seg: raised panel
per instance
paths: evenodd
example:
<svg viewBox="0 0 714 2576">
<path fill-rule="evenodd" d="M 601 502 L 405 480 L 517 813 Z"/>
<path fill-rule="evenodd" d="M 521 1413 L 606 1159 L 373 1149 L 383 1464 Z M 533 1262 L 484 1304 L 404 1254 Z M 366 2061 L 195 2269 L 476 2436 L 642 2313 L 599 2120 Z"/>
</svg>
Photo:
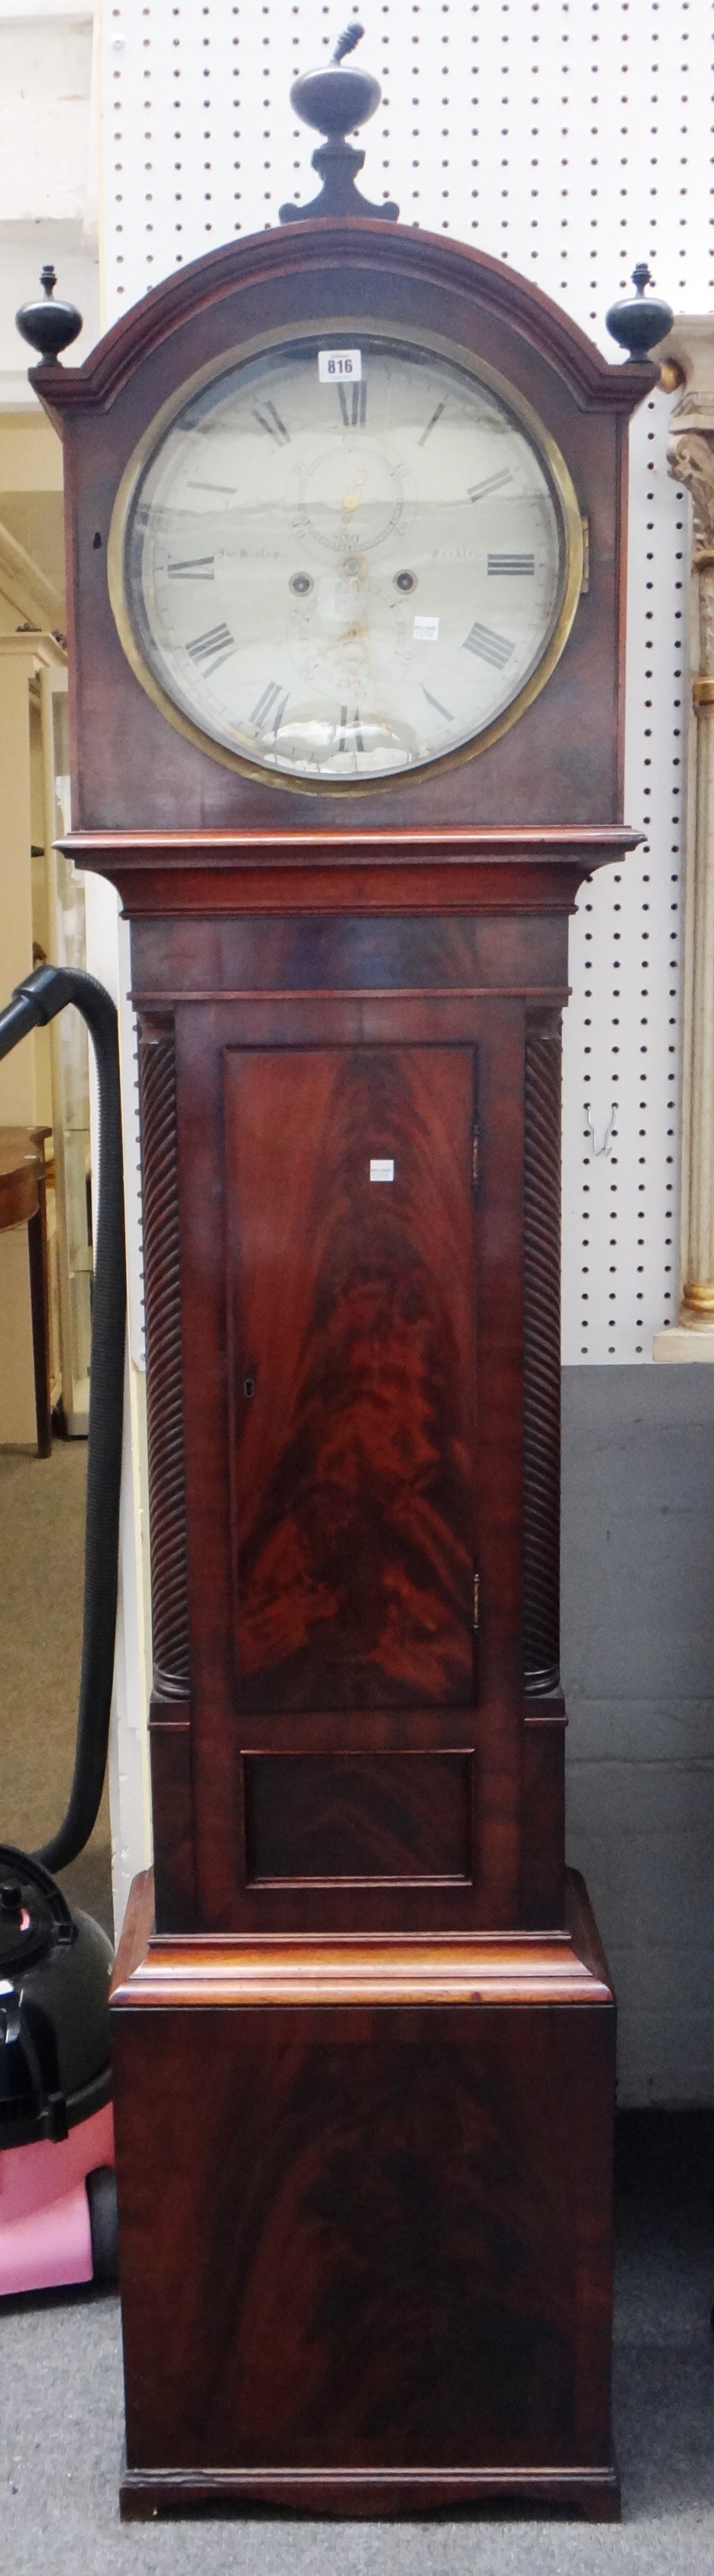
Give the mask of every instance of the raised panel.
<svg viewBox="0 0 714 2576">
<path fill-rule="evenodd" d="M 464 1706 L 473 1701 L 474 1425 L 475 1328 L 472 1175 L 474 1055 L 469 1047 L 227 1050 L 225 1062 L 234 1593 L 237 1682 L 242 1709 L 255 1711 Z"/>
<path fill-rule="evenodd" d="M 163 1722 L 152 1720 L 149 1727 L 156 1925 L 163 1932 L 173 1932 L 194 1925 L 196 1908 L 193 1836 L 193 1809 L 190 1720 L 187 1707 L 184 1717 Z"/>
<path fill-rule="evenodd" d="M 467 1880 L 470 1876 L 472 1755 L 467 1749 L 388 1753 L 245 1754 L 244 1763 L 248 1884 L 337 1880 Z"/>
</svg>

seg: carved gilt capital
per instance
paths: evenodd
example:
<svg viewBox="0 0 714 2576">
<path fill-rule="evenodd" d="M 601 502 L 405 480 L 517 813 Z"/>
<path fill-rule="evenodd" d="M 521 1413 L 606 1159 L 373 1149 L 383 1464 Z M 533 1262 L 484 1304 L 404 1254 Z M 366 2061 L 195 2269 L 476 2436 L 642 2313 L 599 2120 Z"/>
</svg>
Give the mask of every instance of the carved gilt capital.
<svg viewBox="0 0 714 2576">
<path fill-rule="evenodd" d="M 694 568 L 714 561 L 714 422 L 711 430 L 675 429 L 668 438 L 667 453 L 669 471 L 677 483 L 683 484 L 691 493 L 694 515 Z"/>
<path fill-rule="evenodd" d="M 660 344 L 657 353 L 666 375 L 673 376 L 679 388 L 670 415 L 667 453 L 669 470 L 674 479 L 690 491 L 694 512 L 694 567 L 704 573 L 714 561 L 714 314 L 676 317 L 667 339 Z"/>
</svg>

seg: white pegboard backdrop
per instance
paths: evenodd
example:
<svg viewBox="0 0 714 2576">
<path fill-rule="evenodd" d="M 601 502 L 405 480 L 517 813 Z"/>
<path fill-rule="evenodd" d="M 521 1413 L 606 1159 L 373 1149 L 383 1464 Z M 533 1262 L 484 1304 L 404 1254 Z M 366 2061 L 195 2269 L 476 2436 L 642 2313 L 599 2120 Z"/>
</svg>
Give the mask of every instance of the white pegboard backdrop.
<svg viewBox="0 0 714 2576">
<path fill-rule="evenodd" d="M 382 106 L 364 133 L 366 195 L 398 198 L 402 220 L 472 240 L 537 280 L 610 353 L 603 312 L 643 256 L 675 310 L 704 311 L 714 302 L 714 8 L 709 0 L 461 0 L 365 0 L 363 58 L 383 82 Z M 564 1359 L 571 1362 L 649 1360 L 654 1332 L 676 1316 L 678 1271 L 676 1197 L 679 1057 L 681 829 L 688 721 L 684 626 L 689 545 L 688 506 L 666 472 L 667 401 L 656 395 L 632 430 L 626 819 L 647 831 L 643 849 L 584 888 L 571 939 L 572 1002 L 566 1018 L 564 1173 Z M 105 321 L 110 322 L 174 267 L 235 235 L 275 223 L 284 198 L 308 199 L 317 184 L 309 163 L 315 137 L 294 121 L 288 94 L 293 75 L 324 58 L 351 12 L 345 0 L 101 0 Z"/>
</svg>

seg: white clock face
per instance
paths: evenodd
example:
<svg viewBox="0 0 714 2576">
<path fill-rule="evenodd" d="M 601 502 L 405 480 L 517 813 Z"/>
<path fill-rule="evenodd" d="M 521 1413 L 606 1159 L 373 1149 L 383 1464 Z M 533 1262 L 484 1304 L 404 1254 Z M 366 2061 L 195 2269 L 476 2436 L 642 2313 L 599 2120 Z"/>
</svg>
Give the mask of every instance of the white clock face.
<svg viewBox="0 0 714 2576">
<path fill-rule="evenodd" d="M 329 348 L 300 339 L 235 366 L 193 393 L 165 431 L 135 483 L 123 538 L 122 591 L 127 598 L 135 668 L 212 745 L 263 771 L 308 783 L 356 785 L 416 769 L 473 744 L 502 721 L 567 632 L 573 586 L 562 484 L 534 433 L 491 385 L 446 356 L 352 329 Z"/>
</svg>

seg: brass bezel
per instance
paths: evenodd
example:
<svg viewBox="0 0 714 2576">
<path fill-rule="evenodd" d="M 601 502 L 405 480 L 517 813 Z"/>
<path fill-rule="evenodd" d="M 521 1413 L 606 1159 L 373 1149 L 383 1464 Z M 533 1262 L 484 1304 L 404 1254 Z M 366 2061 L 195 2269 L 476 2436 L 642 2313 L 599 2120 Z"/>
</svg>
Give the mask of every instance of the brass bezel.
<svg viewBox="0 0 714 2576">
<path fill-rule="evenodd" d="M 260 784 L 309 795 L 353 797 L 398 791 L 408 780 L 423 781 L 479 755 L 505 734 L 542 690 L 560 659 L 574 620 L 583 584 L 584 546 L 581 511 L 569 469 L 553 437 L 522 394 L 489 365 L 459 343 L 427 330 L 416 341 L 414 329 L 394 323 L 342 315 L 270 329 L 226 351 L 194 374 L 162 405 L 133 451 L 120 482 L 113 506 L 107 550 L 107 576 L 110 601 L 123 652 L 143 689 L 167 720 L 200 750 L 224 766 Z M 215 741 L 177 705 L 145 661 L 132 619 L 125 581 L 125 553 L 132 506 L 143 472 L 171 423 L 203 386 L 273 348 L 337 333 L 352 345 L 357 332 L 434 351 L 488 386 L 520 421 L 538 452 L 560 512 L 565 544 L 565 571 L 560 609 L 541 660 L 507 709 L 474 737 L 425 763 L 359 780 L 314 779 L 258 763 Z"/>
</svg>

